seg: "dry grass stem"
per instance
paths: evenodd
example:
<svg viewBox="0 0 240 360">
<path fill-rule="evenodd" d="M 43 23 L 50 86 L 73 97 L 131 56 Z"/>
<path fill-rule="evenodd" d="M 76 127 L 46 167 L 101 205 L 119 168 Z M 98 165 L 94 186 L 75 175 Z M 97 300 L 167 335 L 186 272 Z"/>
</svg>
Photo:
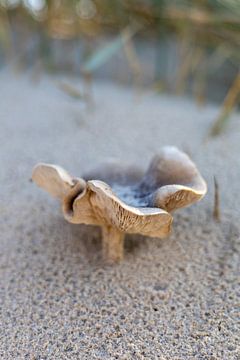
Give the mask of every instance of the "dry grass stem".
<svg viewBox="0 0 240 360">
<path fill-rule="evenodd" d="M 213 218 L 218 222 L 220 222 L 220 207 L 219 190 L 219 186 L 216 178 L 214 175 L 214 201 Z"/>
<path fill-rule="evenodd" d="M 240 71 L 234 80 L 234 81 L 225 98 L 222 109 L 218 117 L 210 131 L 210 136 L 215 136 L 221 133 L 229 119 L 229 116 L 233 110 L 233 109 L 237 102 L 240 92 Z"/>
</svg>

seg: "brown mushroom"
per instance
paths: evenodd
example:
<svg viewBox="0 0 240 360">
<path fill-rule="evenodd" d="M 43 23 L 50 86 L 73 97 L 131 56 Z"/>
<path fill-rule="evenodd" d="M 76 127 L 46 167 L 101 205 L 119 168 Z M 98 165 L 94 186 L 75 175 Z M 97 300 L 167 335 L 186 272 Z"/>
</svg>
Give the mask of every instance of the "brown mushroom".
<svg viewBox="0 0 240 360">
<path fill-rule="evenodd" d="M 80 178 L 71 177 L 65 170 L 58 166 L 46 164 L 37 164 L 33 170 L 32 178 L 36 183 L 61 201 L 63 213 L 66 220 L 73 223 L 81 223 L 98 225 L 102 226 L 103 248 L 103 257 L 109 263 L 120 261 L 123 257 L 124 233 L 138 233 L 152 237 L 164 238 L 170 233 L 172 220 L 171 212 L 179 208 L 187 206 L 199 200 L 206 194 L 207 186 L 194 164 L 187 155 L 181 152 L 176 147 L 165 147 L 152 161 L 145 175 L 139 169 L 132 167 L 127 167 L 117 164 L 111 164 L 105 165 Z"/>
</svg>

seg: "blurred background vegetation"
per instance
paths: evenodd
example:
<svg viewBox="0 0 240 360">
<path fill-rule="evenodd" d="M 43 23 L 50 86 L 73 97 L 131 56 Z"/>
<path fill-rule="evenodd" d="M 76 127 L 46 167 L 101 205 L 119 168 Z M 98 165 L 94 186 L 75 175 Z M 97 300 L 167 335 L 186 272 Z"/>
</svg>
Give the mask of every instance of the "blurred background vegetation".
<svg viewBox="0 0 240 360">
<path fill-rule="evenodd" d="M 0 0 L 0 68 L 12 65 L 19 69 L 33 69 L 36 73 L 41 70 L 56 72 L 65 72 L 81 76 L 88 80 L 97 77 L 105 78 L 146 89 L 152 89 L 157 92 L 164 91 L 179 94 L 190 93 L 200 105 L 207 101 L 222 102 L 222 110 L 212 130 L 212 134 L 217 134 L 225 123 L 231 111 L 238 105 L 240 88 L 240 0 L 81 0 Z M 74 93 L 74 89 L 69 88 L 68 91 Z"/>
</svg>

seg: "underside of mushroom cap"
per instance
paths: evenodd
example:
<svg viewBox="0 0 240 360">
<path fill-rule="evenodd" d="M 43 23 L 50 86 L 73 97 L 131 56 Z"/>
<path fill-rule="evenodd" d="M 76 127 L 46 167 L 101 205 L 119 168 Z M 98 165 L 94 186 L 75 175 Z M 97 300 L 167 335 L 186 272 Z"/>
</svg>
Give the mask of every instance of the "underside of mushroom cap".
<svg viewBox="0 0 240 360">
<path fill-rule="evenodd" d="M 101 181 L 95 180 L 86 182 L 91 191 L 90 201 L 98 217 L 102 219 L 102 223 L 113 226 L 119 229 L 120 231 L 130 233 L 139 233 L 154 237 L 164 237 L 168 235 L 171 229 L 172 217 L 170 214 L 163 210 L 158 208 L 134 207 L 128 205 L 115 195 L 109 185 Z"/>
</svg>

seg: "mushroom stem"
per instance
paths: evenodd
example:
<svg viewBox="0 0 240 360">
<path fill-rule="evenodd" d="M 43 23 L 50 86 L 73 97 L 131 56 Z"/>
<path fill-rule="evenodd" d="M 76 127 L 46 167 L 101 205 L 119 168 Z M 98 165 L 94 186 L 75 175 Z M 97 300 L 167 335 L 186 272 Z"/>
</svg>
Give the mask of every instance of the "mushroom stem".
<svg viewBox="0 0 240 360">
<path fill-rule="evenodd" d="M 111 264 L 119 262 L 123 259 L 124 243 L 124 233 L 118 230 L 117 228 L 110 226 L 104 225 L 106 226 L 102 226 L 102 245 L 103 257 L 105 261 L 109 264 Z"/>
</svg>

